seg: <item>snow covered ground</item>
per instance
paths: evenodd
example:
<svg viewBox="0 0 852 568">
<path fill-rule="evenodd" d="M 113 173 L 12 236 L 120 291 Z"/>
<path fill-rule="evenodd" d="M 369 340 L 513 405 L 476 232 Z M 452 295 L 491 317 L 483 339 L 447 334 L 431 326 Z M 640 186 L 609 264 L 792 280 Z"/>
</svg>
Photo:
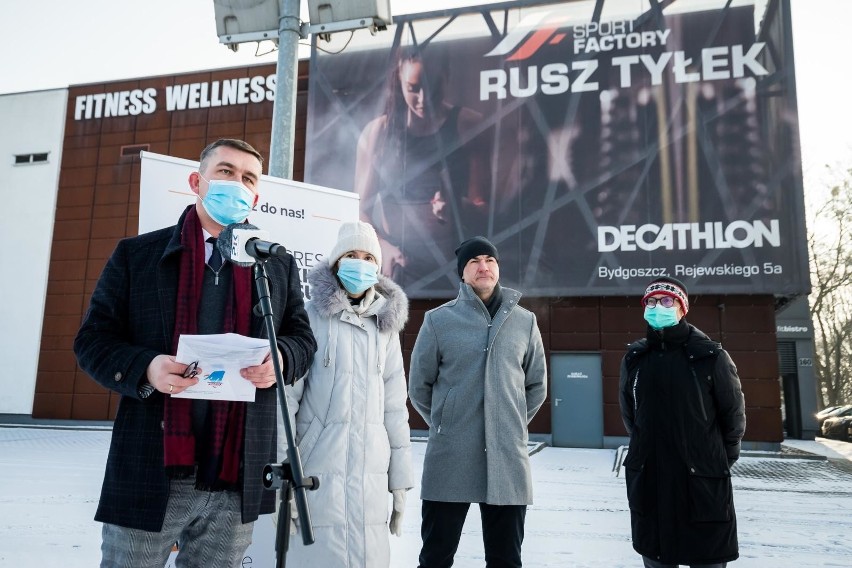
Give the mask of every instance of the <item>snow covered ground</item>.
<svg viewBox="0 0 852 568">
<path fill-rule="evenodd" d="M 92 520 L 97 503 L 110 434 L 107 430 L 69 430 L 42 428 L 0 427 L 0 567 L 39 566 L 73 568 L 99 565 L 100 525 Z M 852 444 L 820 440 L 816 442 L 791 441 L 788 445 L 831 457 L 827 460 L 777 458 L 772 455 L 742 458 L 734 468 L 735 502 L 738 513 L 741 557 L 733 566 L 739 568 L 852 566 L 852 461 Z M 532 456 L 535 500 L 527 515 L 524 561 L 528 567 L 639 567 L 642 562 L 631 546 L 623 478 L 614 474 L 615 451 L 546 448 Z M 419 550 L 419 495 L 416 489 L 409 494 L 402 538 L 391 537 L 393 567 L 414 567 Z M 455 565 L 463 568 L 484 566 L 478 509 L 472 506 Z M 413 443 L 414 462 L 418 477 L 426 444 Z M 247 566 L 269 566 L 264 549 Z M 271 525 L 267 519 L 258 529 L 269 532 Z M 256 537 L 254 549 L 269 537 Z"/>
</svg>

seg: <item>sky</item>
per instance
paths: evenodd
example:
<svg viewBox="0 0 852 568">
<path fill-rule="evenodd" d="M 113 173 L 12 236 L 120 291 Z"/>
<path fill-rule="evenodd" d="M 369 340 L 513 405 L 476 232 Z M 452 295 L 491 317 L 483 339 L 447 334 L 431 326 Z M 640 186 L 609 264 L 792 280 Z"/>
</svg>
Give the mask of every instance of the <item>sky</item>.
<svg viewBox="0 0 852 568">
<path fill-rule="evenodd" d="M 212 0 L 147 0 L 143 2 L 117 2 L 113 0 L 4 0 L 5 13 L 15 15 L 5 18 L 4 51 L 0 59 L 0 94 L 59 88 L 81 84 L 275 62 L 277 57 L 270 42 L 242 45 L 236 53 L 218 43 Z M 828 178 L 824 165 L 847 169 L 852 161 L 852 116 L 847 101 L 852 89 L 852 73 L 848 73 L 848 54 L 852 52 L 852 3 L 848 0 L 792 0 L 799 113 L 805 185 L 815 191 Z M 391 0 L 391 13 L 400 14 L 487 3 L 481 0 Z M 307 2 L 303 0 L 301 18 L 308 20 Z M 622 0 L 639 6 L 647 5 L 647 0 Z M 302 55 L 308 57 L 307 48 L 303 48 Z"/>
</svg>

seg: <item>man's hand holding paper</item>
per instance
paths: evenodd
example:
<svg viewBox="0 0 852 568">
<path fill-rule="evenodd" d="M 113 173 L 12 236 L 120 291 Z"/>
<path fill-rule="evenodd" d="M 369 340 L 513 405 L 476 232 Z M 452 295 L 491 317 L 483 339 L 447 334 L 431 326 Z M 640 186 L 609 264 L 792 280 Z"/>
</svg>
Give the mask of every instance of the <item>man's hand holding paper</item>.
<svg viewBox="0 0 852 568">
<path fill-rule="evenodd" d="M 276 380 L 274 368 L 270 353 L 267 353 L 266 357 L 260 365 L 248 367 L 241 370 L 242 377 L 251 382 L 257 388 L 268 388 L 275 385 Z M 279 362 L 283 371 L 283 361 L 279 352 Z"/>
<path fill-rule="evenodd" d="M 247 337 L 232 333 L 204 335 L 181 335 L 179 340 L 176 361 L 187 365 L 197 361 L 199 383 L 173 396 L 211 400 L 254 401 L 256 388 L 268 388 L 275 384 L 274 368 L 271 360 L 268 340 Z"/>
</svg>

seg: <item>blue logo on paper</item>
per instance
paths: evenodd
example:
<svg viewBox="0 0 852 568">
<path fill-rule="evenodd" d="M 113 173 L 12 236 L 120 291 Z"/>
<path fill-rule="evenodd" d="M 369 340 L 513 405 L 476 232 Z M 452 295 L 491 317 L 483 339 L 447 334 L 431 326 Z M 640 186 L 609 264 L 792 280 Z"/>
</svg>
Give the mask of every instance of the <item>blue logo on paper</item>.
<svg viewBox="0 0 852 568">
<path fill-rule="evenodd" d="M 224 370 L 218 370 L 211 373 L 204 378 L 207 382 L 216 387 L 221 386 L 224 378 L 225 372 Z"/>
</svg>

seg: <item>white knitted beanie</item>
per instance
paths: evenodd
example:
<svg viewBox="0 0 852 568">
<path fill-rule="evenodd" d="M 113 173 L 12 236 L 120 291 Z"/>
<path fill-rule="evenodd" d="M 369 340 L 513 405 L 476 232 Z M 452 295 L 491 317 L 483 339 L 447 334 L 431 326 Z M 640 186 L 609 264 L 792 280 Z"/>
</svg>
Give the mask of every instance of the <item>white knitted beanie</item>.
<svg viewBox="0 0 852 568">
<path fill-rule="evenodd" d="M 330 253 L 328 258 L 329 264 L 333 267 L 340 258 L 347 252 L 358 250 L 371 253 L 375 257 L 380 270 L 382 262 L 381 248 L 374 228 L 369 224 L 362 221 L 343 223 L 339 229 L 337 241 Z"/>
</svg>

